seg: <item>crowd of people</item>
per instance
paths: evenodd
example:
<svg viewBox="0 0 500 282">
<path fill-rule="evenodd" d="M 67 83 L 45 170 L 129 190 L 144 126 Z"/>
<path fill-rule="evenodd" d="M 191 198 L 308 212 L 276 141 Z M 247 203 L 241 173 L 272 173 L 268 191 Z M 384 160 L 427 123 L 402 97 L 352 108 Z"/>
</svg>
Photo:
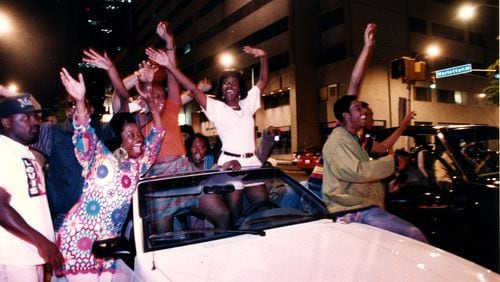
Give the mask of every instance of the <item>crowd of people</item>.
<svg viewBox="0 0 500 282">
<path fill-rule="evenodd" d="M 94 257 L 91 248 L 94 241 L 119 236 L 131 204 L 131 199 L 138 181 L 144 175 L 165 175 L 214 169 L 236 170 L 264 165 L 279 130 L 272 126 L 265 129 L 260 143 L 256 145 L 254 113 L 260 108 L 260 94 L 267 85 L 269 73 L 266 50 L 245 45 L 243 52 L 261 61 L 258 81 L 247 92 L 241 73 L 237 71 L 226 71 L 218 78 L 213 99 L 204 93 L 212 89 L 207 79 L 195 83 L 182 72 L 177 64 L 175 40 L 167 22 L 159 22 L 155 33 L 166 43 L 162 49 L 148 48 L 144 51 L 148 59 L 140 63 L 137 72 L 122 79 L 108 54 L 91 49 L 84 50 L 83 60 L 106 72 L 114 88 L 113 103 L 114 114 L 109 124 L 104 125 L 92 118 L 92 108 L 87 101 L 83 74 L 72 76 L 65 68 L 61 68 L 60 79 L 69 97 L 64 101 L 66 120 L 56 123 L 41 123 L 41 109 L 31 95 L 12 93 L 0 86 L 0 153 L 5 159 L 0 165 L 0 281 L 43 281 L 49 272 L 68 281 L 111 281 L 115 268 L 115 260 Z M 414 116 L 414 112 L 408 113 L 399 130 L 379 144 L 370 138 L 368 133 L 373 123 L 373 113 L 369 105 L 358 100 L 364 73 L 375 45 L 376 24 L 368 24 L 364 34 L 364 46 L 353 70 L 347 95 L 337 100 L 333 110 L 338 123 L 324 145 L 321 167 L 314 170 L 309 187 L 322 197 L 329 211 L 337 213 L 341 222 L 361 222 L 398 233 L 426 242 L 425 236 L 414 226 L 384 211 L 384 188 L 380 181 L 394 174 L 398 167 L 399 157 L 390 155 L 371 161 L 367 152 L 385 153 L 393 145 Z M 270 200 L 264 182 L 246 183 L 230 194 L 179 197 L 173 203 L 165 199 L 152 200 L 153 228 L 158 232 L 171 231 L 173 211 L 187 207 L 193 212 L 202 215 L 217 228 L 228 228 L 241 215 L 243 196 L 252 204 Z M 177 116 L 183 104 L 192 100 L 199 104 L 208 119 L 214 122 L 220 138 L 220 149 L 213 151 L 207 137 L 194 131 L 188 126 L 179 127 Z M 36 157 L 39 152 L 43 155 L 48 168 Z"/>
</svg>

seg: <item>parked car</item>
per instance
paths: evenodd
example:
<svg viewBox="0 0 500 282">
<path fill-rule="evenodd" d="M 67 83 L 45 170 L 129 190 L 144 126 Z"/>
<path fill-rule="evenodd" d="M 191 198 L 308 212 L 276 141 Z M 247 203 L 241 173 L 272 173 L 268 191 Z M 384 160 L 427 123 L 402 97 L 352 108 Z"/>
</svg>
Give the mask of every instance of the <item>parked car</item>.
<svg viewBox="0 0 500 282">
<path fill-rule="evenodd" d="M 306 147 L 299 151 L 292 153 L 292 164 L 295 164 L 299 168 L 305 171 L 309 174 L 311 173 L 315 165 L 317 165 L 321 157 L 322 149 L 322 145 L 315 145 Z"/>
<path fill-rule="evenodd" d="M 412 183 L 402 187 L 400 191 L 395 193 L 387 193 L 386 206 L 389 211 L 415 224 L 428 236 L 431 244 L 452 252 L 499 272 L 499 185 L 500 181 L 499 168 L 499 131 L 497 127 L 484 125 L 454 125 L 452 126 L 412 126 L 408 128 L 395 146 L 395 148 L 404 148 L 411 153 L 414 167 L 419 167 L 419 172 L 426 173 L 427 179 L 418 183 Z M 383 140 L 396 129 L 392 128 L 376 132 L 377 139 Z"/>
<path fill-rule="evenodd" d="M 348 281 L 356 280 L 385 281 L 498 281 L 498 275 L 490 270 L 430 245 L 377 228 L 357 223 L 347 224 L 336 223 L 334 214 L 330 214 L 320 199 L 276 167 L 263 168 L 229 172 L 213 171 L 175 176 L 146 178 L 139 182 L 133 201 L 133 235 L 96 242 L 93 246 L 94 255 L 101 257 L 119 257 L 116 278 L 121 281 Z M 151 221 L 155 214 L 151 208 L 154 199 L 161 197 L 173 203 L 180 197 L 198 197 L 203 194 L 227 195 L 241 188 L 243 183 L 265 183 L 269 193 L 269 200 L 251 206 L 245 199 L 242 215 L 226 230 L 216 229 L 201 215 L 193 214 L 189 209 L 179 209 L 173 215 L 173 230 L 157 234 L 151 227 Z"/>
</svg>

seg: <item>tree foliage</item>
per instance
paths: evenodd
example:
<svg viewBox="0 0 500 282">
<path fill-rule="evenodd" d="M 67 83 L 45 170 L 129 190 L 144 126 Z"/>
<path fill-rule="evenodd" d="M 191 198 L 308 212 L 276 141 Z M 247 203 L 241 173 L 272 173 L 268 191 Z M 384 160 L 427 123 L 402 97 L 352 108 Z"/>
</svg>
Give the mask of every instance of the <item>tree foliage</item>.
<svg viewBox="0 0 500 282">
<path fill-rule="evenodd" d="M 496 105 L 499 105 L 499 80 L 498 76 L 499 60 L 497 59 L 495 63 L 489 66 L 488 69 L 495 70 L 497 71 L 495 72 L 488 72 L 489 77 L 490 76 L 491 80 L 489 84 L 486 88 L 483 89 L 483 91 L 487 96 L 489 101 Z"/>
</svg>

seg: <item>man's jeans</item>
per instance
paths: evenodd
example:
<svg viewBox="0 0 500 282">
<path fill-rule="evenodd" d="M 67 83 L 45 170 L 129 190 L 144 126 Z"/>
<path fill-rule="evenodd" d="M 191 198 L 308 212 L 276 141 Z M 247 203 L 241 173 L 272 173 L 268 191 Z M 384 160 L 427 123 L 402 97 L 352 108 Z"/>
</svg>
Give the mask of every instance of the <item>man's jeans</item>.
<svg viewBox="0 0 500 282">
<path fill-rule="evenodd" d="M 422 242 L 428 243 L 428 241 L 424 234 L 416 227 L 410 223 L 377 207 L 371 207 L 363 210 L 345 214 L 337 219 L 337 221 L 344 223 L 356 222 L 366 224 L 399 234 L 405 236 L 409 237 Z"/>
</svg>

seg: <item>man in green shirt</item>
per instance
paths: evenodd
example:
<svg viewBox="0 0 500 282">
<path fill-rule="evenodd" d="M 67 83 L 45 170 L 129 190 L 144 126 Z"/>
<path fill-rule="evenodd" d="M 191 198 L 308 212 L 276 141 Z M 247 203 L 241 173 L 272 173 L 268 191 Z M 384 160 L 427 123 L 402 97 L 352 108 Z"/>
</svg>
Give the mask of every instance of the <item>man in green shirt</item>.
<svg viewBox="0 0 500 282">
<path fill-rule="evenodd" d="M 374 160 L 370 160 L 367 152 L 361 145 L 357 133 L 365 124 L 366 114 L 356 96 L 352 95 L 346 95 L 338 100 L 334 106 L 334 115 L 341 125 L 333 130 L 323 148 L 324 170 L 324 177 L 322 187 L 322 197 L 330 212 L 338 213 L 340 220 L 346 223 L 353 222 L 358 222 L 370 225 L 413 238 L 420 241 L 427 242 L 426 238 L 420 230 L 411 224 L 383 210 L 384 206 L 384 187 L 380 180 L 392 175 L 397 167 L 397 159 L 390 155 Z"/>
</svg>

